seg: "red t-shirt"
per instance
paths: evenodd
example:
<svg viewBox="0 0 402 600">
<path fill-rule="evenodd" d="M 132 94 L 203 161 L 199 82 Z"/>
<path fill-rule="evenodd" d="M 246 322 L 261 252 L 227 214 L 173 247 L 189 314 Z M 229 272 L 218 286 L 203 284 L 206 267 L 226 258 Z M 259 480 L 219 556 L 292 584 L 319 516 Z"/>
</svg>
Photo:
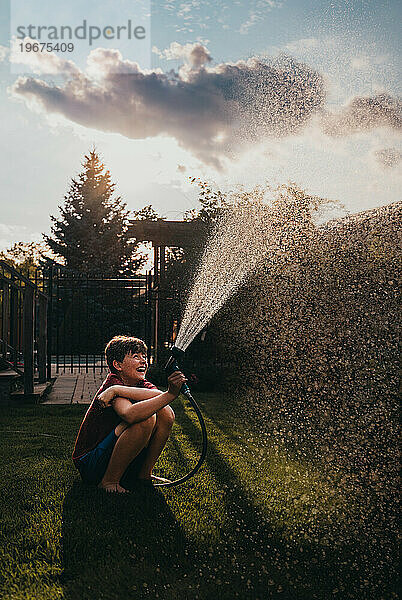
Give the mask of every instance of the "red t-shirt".
<svg viewBox="0 0 402 600">
<path fill-rule="evenodd" d="M 96 394 L 82 421 L 77 437 L 72 457 L 75 464 L 78 459 L 97 446 L 122 420 L 112 407 L 102 408 L 97 399 L 101 392 L 114 385 L 123 385 L 122 380 L 115 374 L 109 373 Z M 141 387 L 149 389 L 156 389 L 156 386 L 145 380 L 141 384 L 135 387 Z"/>
</svg>

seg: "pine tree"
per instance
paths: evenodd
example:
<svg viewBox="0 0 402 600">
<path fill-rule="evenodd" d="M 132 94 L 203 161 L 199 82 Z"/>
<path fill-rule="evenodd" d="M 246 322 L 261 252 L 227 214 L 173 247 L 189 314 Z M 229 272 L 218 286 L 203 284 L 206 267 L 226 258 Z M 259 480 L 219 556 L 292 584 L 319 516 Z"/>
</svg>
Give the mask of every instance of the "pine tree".
<svg viewBox="0 0 402 600">
<path fill-rule="evenodd" d="M 64 205 L 59 206 L 61 218 L 51 217 L 52 223 L 51 236 L 44 235 L 44 239 L 54 254 L 63 258 L 66 266 L 81 272 L 132 274 L 136 272 L 144 262 L 144 258 L 137 253 L 138 246 L 127 233 L 128 212 L 120 197 L 113 197 L 116 184 L 111 182 L 110 173 L 101 161 L 97 152 L 94 148 L 86 155 L 83 164 L 83 170 L 76 179 L 72 179 L 68 193 L 64 196 Z"/>
</svg>

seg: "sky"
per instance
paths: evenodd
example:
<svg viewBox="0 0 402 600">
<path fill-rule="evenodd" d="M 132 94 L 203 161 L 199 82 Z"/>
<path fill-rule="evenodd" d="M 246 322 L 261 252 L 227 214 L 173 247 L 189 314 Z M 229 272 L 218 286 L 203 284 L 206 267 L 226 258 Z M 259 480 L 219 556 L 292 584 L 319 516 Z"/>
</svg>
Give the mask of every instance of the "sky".
<svg viewBox="0 0 402 600">
<path fill-rule="evenodd" d="M 17 241 L 36 241 L 51 228 L 50 215 L 57 215 L 71 179 L 80 172 L 84 155 L 95 145 L 117 185 L 117 191 L 131 211 L 150 204 L 167 219 L 181 219 L 185 211 L 197 206 L 197 188 L 189 180 L 198 177 L 225 191 L 294 182 L 309 193 L 343 202 L 348 210 L 354 213 L 400 200 L 401 179 L 401 49 L 399 29 L 402 7 L 398 1 L 353 1 L 239 0 L 217 3 L 210 0 L 116 1 L 61 2 L 12 0 L 1 4 L 0 48 L 1 178 L 0 250 Z M 29 52 L 27 44 L 57 41 L 61 25 L 72 28 L 83 24 L 108 30 L 94 40 L 73 38 L 74 51 Z M 109 39 L 130 20 L 139 35 L 130 40 L 124 29 L 119 39 Z M 44 27 L 39 38 L 37 30 L 26 31 L 29 24 Z"/>
</svg>

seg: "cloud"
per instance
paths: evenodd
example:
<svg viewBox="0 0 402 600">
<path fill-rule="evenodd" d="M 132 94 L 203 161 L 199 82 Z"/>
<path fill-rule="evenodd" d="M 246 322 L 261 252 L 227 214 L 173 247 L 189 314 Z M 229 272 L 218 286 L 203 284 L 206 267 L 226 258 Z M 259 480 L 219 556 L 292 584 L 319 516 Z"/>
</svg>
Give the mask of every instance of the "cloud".
<svg viewBox="0 0 402 600">
<path fill-rule="evenodd" d="M 39 74 L 72 76 L 77 77 L 80 75 L 80 70 L 72 61 L 60 57 L 54 53 L 50 52 L 35 52 L 21 51 L 20 44 L 24 45 L 38 43 L 33 39 L 26 36 L 23 40 L 13 37 L 10 46 L 9 61 L 13 64 L 18 64 L 25 65 L 31 69 L 34 73 Z"/>
<path fill-rule="evenodd" d="M 188 0 L 184 2 L 180 0 L 166 0 L 160 3 L 154 3 L 153 12 L 167 13 L 168 18 L 174 16 L 176 33 L 193 33 L 207 30 L 221 28 L 225 30 L 230 29 L 241 34 L 248 34 L 250 29 L 258 23 L 263 22 L 269 12 L 274 9 L 279 8 L 284 4 L 284 0 L 237 0 L 230 2 L 223 0 Z M 243 21 L 239 27 L 239 15 Z"/>
<path fill-rule="evenodd" d="M 248 19 L 243 23 L 241 25 L 239 29 L 239 33 L 242 35 L 246 35 L 249 31 L 257 22 L 261 20 L 261 17 L 255 12 L 250 12 Z"/>
<path fill-rule="evenodd" d="M 184 60 L 194 67 L 199 67 L 212 61 L 211 55 L 205 46 L 200 43 L 193 44 L 189 43 L 183 45 L 177 42 L 172 42 L 168 48 L 162 51 L 160 51 L 155 45 L 152 50 L 162 58 L 169 60 Z"/>
<path fill-rule="evenodd" d="M 385 148 L 375 151 L 374 154 L 375 158 L 379 164 L 383 167 L 387 168 L 391 168 L 397 166 L 401 162 L 402 158 L 402 153 L 398 149 L 394 148 Z"/>
<path fill-rule="evenodd" d="M 2 62 L 6 60 L 9 56 L 9 48 L 5 46 L 0 45 L 0 62 Z"/>
<path fill-rule="evenodd" d="M 317 111 L 321 111 L 325 98 L 324 83 L 319 73 L 306 65 L 288 58 L 269 63 L 256 58 L 234 63 L 224 63 L 213 66 L 203 63 L 207 55 L 204 47 L 197 43 L 189 54 L 193 62 L 182 67 L 176 72 L 164 73 L 160 70 L 142 71 L 136 62 L 123 61 L 119 51 L 99 48 L 89 54 L 87 72 L 72 69 L 66 83 L 57 85 L 34 77 L 19 77 L 11 88 L 12 95 L 39 106 L 47 113 L 57 114 L 84 126 L 108 132 L 116 132 L 133 139 L 140 139 L 164 135 L 172 137 L 205 163 L 219 168 L 223 157 L 242 150 L 247 143 L 267 137 L 281 137 L 298 132 Z"/>
<path fill-rule="evenodd" d="M 370 70 L 375 66 L 382 65 L 391 59 L 388 54 L 373 55 L 364 54 L 360 54 L 351 58 L 350 65 L 353 70 L 361 71 Z"/>
<path fill-rule="evenodd" d="M 284 47 L 288 52 L 295 54 L 301 54 L 307 51 L 321 49 L 324 43 L 321 39 L 313 37 L 308 38 L 303 38 L 295 40 L 286 44 Z"/>
<path fill-rule="evenodd" d="M 351 100 L 348 105 L 344 106 L 338 111 L 326 114 L 323 118 L 323 126 L 325 133 L 331 136 L 342 136 L 365 131 L 380 127 L 386 127 L 398 132 L 402 127 L 402 103 L 400 99 L 385 93 L 381 93 L 371 97 L 356 97 Z"/>
<path fill-rule="evenodd" d="M 280 8 L 283 4 L 283 2 L 279 0 L 256 0 L 248 3 L 251 8 L 249 14 L 247 21 L 241 24 L 239 31 L 240 34 L 245 35 L 249 33 L 249 30 L 259 22 L 263 20 L 268 12 L 275 8 Z"/>
</svg>

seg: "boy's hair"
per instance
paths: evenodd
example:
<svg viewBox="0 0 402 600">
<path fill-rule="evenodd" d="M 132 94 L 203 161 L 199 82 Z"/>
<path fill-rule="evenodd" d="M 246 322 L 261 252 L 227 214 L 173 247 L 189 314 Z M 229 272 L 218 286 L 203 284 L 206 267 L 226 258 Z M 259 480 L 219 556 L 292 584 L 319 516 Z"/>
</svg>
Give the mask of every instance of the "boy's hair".
<svg viewBox="0 0 402 600">
<path fill-rule="evenodd" d="M 105 351 L 106 360 L 109 368 L 112 373 L 116 373 L 113 363 L 114 360 L 121 362 L 123 361 L 125 356 L 130 353 L 138 353 L 147 354 L 147 347 L 144 341 L 139 338 L 121 335 L 122 336 L 116 336 L 111 339 L 106 346 Z"/>
</svg>

